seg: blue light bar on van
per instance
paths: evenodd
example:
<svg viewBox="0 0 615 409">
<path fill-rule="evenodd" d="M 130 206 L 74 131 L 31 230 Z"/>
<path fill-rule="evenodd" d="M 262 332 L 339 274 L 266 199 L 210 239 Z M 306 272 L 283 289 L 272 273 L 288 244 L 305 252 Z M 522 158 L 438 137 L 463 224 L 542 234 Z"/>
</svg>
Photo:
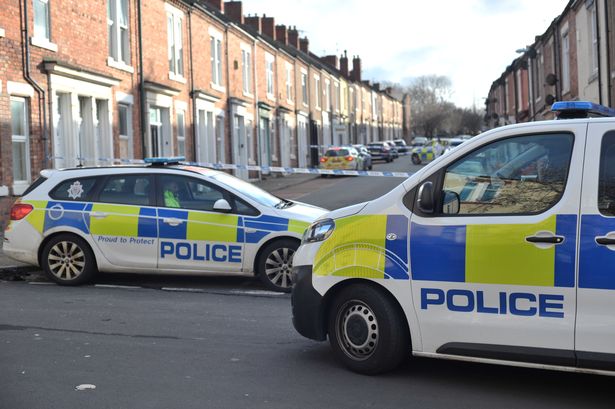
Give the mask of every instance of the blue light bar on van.
<svg viewBox="0 0 615 409">
<path fill-rule="evenodd" d="M 146 158 L 145 157 L 144 162 L 151 165 L 156 165 L 161 166 L 166 165 L 177 164 L 183 161 L 185 161 L 185 157 L 181 157 L 179 156 L 177 157 L 162 157 Z"/>
<path fill-rule="evenodd" d="M 587 118 L 588 117 L 611 117 L 615 116 L 615 109 L 587 101 L 560 101 L 553 104 L 550 111 L 557 113 L 559 119 Z"/>
</svg>

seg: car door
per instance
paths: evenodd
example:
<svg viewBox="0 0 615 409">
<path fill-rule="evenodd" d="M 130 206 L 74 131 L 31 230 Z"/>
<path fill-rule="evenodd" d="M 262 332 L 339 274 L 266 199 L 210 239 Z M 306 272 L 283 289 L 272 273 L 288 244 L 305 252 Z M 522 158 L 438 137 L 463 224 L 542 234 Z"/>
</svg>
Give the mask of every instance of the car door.
<svg viewBox="0 0 615 409">
<path fill-rule="evenodd" d="M 173 174 L 161 174 L 157 176 L 158 194 L 158 223 L 159 235 L 158 268 L 164 271 L 169 269 L 178 270 L 212 272 L 241 272 L 244 246 L 243 229 L 240 224 L 240 218 L 232 209 L 228 211 L 215 211 L 214 204 L 219 200 L 226 200 L 229 205 L 233 202 L 226 191 L 217 185 L 196 177 Z M 175 199 L 171 200 L 171 194 Z"/>
<path fill-rule="evenodd" d="M 535 361 L 551 364 L 574 365 L 575 275 L 575 256 L 581 174 L 576 170 L 582 161 L 585 133 L 584 126 L 562 124 L 562 128 L 549 133 L 497 134 L 463 156 L 453 160 L 427 177 L 416 193 L 410 231 L 410 261 L 413 298 L 420 325 L 424 352 L 483 357 L 508 360 Z M 572 171 L 569 163 L 578 164 Z"/>
<path fill-rule="evenodd" d="M 576 336 L 576 347 L 579 366 L 601 369 L 615 369 L 615 189 L 615 127 L 611 121 L 608 123 L 589 123 L 587 143 L 581 209 L 580 247 L 579 256 L 579 279 Z"/>
<path fill-rule="evenodd" d="M 93 203 L 90 214 L 90 232 L 92 239 L 102 255 L 112 264 L 116 266 L 145 269 L 155 269 L 158 244 L 156 220 L 156 210 L 154 206 L 154 180 L 151 175 L 143 174 L 114 174 L 106 178 Z"/>
</svg>

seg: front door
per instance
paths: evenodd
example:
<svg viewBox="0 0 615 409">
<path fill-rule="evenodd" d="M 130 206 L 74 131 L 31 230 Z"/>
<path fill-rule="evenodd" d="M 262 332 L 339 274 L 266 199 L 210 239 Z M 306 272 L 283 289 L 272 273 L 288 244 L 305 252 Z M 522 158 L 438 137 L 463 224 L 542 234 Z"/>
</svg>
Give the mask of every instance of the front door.
<svg viewBox="0 0 615 409">
<path fill-rule="evenodd" d="M 579 266 L 579 281 L 576 338 L 577 355 L 579 366 L 601 369 L 615 369 L 615 190 L 615 128 L 612 124 L 590 123 L 587 143 L 581 207 L 581 220 Z"/>
<path fill-rule="evenodd" d="M 235 170 L 235 175 L 240 178 L 246 180 L 248 179 L 248 172 L 247 168 L 248 162 L 248 144 L 246 138 L 246 133 L 244 117 L 240 115 L 234 115 L 234 142 L 233 147 L 235 164 L 241 166 Z"/>
<path fill-rule="evenodd" d="M 410 231 L 410 256 L 413 298 L 420 323 L 424 352 L 514 360 L 538 360 L 548 364 L 574 365 L 575 279 L 575 256 L 581 173 L 576 169 L 569 169 L 569 163 L 582 163 L 585 129 L 581 126 L 562 126 L 561 131 L 553 133 L 496 136 L 469 154 L 449 164 L 426 179 L 434 185 L 434 213 L 425 213 L 414 200 Z"/>
<path fill-rule="evenodd" d="M 243 249 L 243 230 L 239 225 L 239 216 L 230 212 L 226 213 L 214 210 L 214 204 L 221 198 L 232 204 L 233 202 L 228 193 L 219 187 L 197 178 L 178 175 L 159 175 L 158 180 L 158 221 L 159 237 L 158 266 L 161 271 L 166 269 L 211 272 L 238 272 L 242 271 Z"/>
</svg>

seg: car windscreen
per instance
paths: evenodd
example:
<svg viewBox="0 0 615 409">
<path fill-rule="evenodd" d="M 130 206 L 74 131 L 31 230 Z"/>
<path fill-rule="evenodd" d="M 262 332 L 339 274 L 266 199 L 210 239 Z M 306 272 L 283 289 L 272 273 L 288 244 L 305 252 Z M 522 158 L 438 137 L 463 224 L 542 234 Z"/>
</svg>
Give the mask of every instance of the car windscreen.
<svg viewBox="0 0 615 409">
<path fill-rule="evenodd" d="M 269 207 L 274 207 L 280 203 L 281 199 L 250 183 L 225 173 L 218 173 L 211 176 L 211 178 L 223 184 L 240 192 L 261 205 Z"/>
<path fill-rule="evenodd" d="M 327 157 L 342 157 L 347 156 L 350 154 L 349 150 L 345 149 L 333 149 L 325 151 L 325 155 Z"/>
</svg>

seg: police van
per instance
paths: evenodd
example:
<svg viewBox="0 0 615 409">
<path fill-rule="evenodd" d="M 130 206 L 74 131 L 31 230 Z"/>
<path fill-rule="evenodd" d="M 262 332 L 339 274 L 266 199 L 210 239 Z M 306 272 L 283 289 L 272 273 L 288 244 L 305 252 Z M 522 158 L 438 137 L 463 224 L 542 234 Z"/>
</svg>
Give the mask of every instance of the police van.
<svg viewBox="0 0 615 409">
<path fill-rule="evenodd" d="M 615 374 L 615 122 L 615 110 L 584 102 L 561 102 L 551 106 L 560 120 L 525 123 L 494 129 L 470 140 L 420 170 L 389 193 L 373 201 L 335 210 L 310 225 L 294 258 L 295 283 L 292 296 L 293 322 L 299 333 L 320 342 L 328 338 L 335 354 L 351 371 L 372 374 L 393 369 L 410 355 L 582 372 Z"/>
<path fill-rule="evenodd" d="M 276 197 L 253 185 L 224 172 L 179 163 L 182 158 L 157 158 L 145 161 L 150 165 L 45 170 L 11 209 L 10 221 L 4 233 L 3 251 L 6 255 L 22 262 L 41 266 L 52 281 L 65 285 L 77 285 L 91 281 L 97 272 L 115 272 L 177 274 L 258 275 L 271 290 L 290 292 L 292 260 L 302 234 L 309 223 L 325 213 L 324 209 Z"/>
</svg>

